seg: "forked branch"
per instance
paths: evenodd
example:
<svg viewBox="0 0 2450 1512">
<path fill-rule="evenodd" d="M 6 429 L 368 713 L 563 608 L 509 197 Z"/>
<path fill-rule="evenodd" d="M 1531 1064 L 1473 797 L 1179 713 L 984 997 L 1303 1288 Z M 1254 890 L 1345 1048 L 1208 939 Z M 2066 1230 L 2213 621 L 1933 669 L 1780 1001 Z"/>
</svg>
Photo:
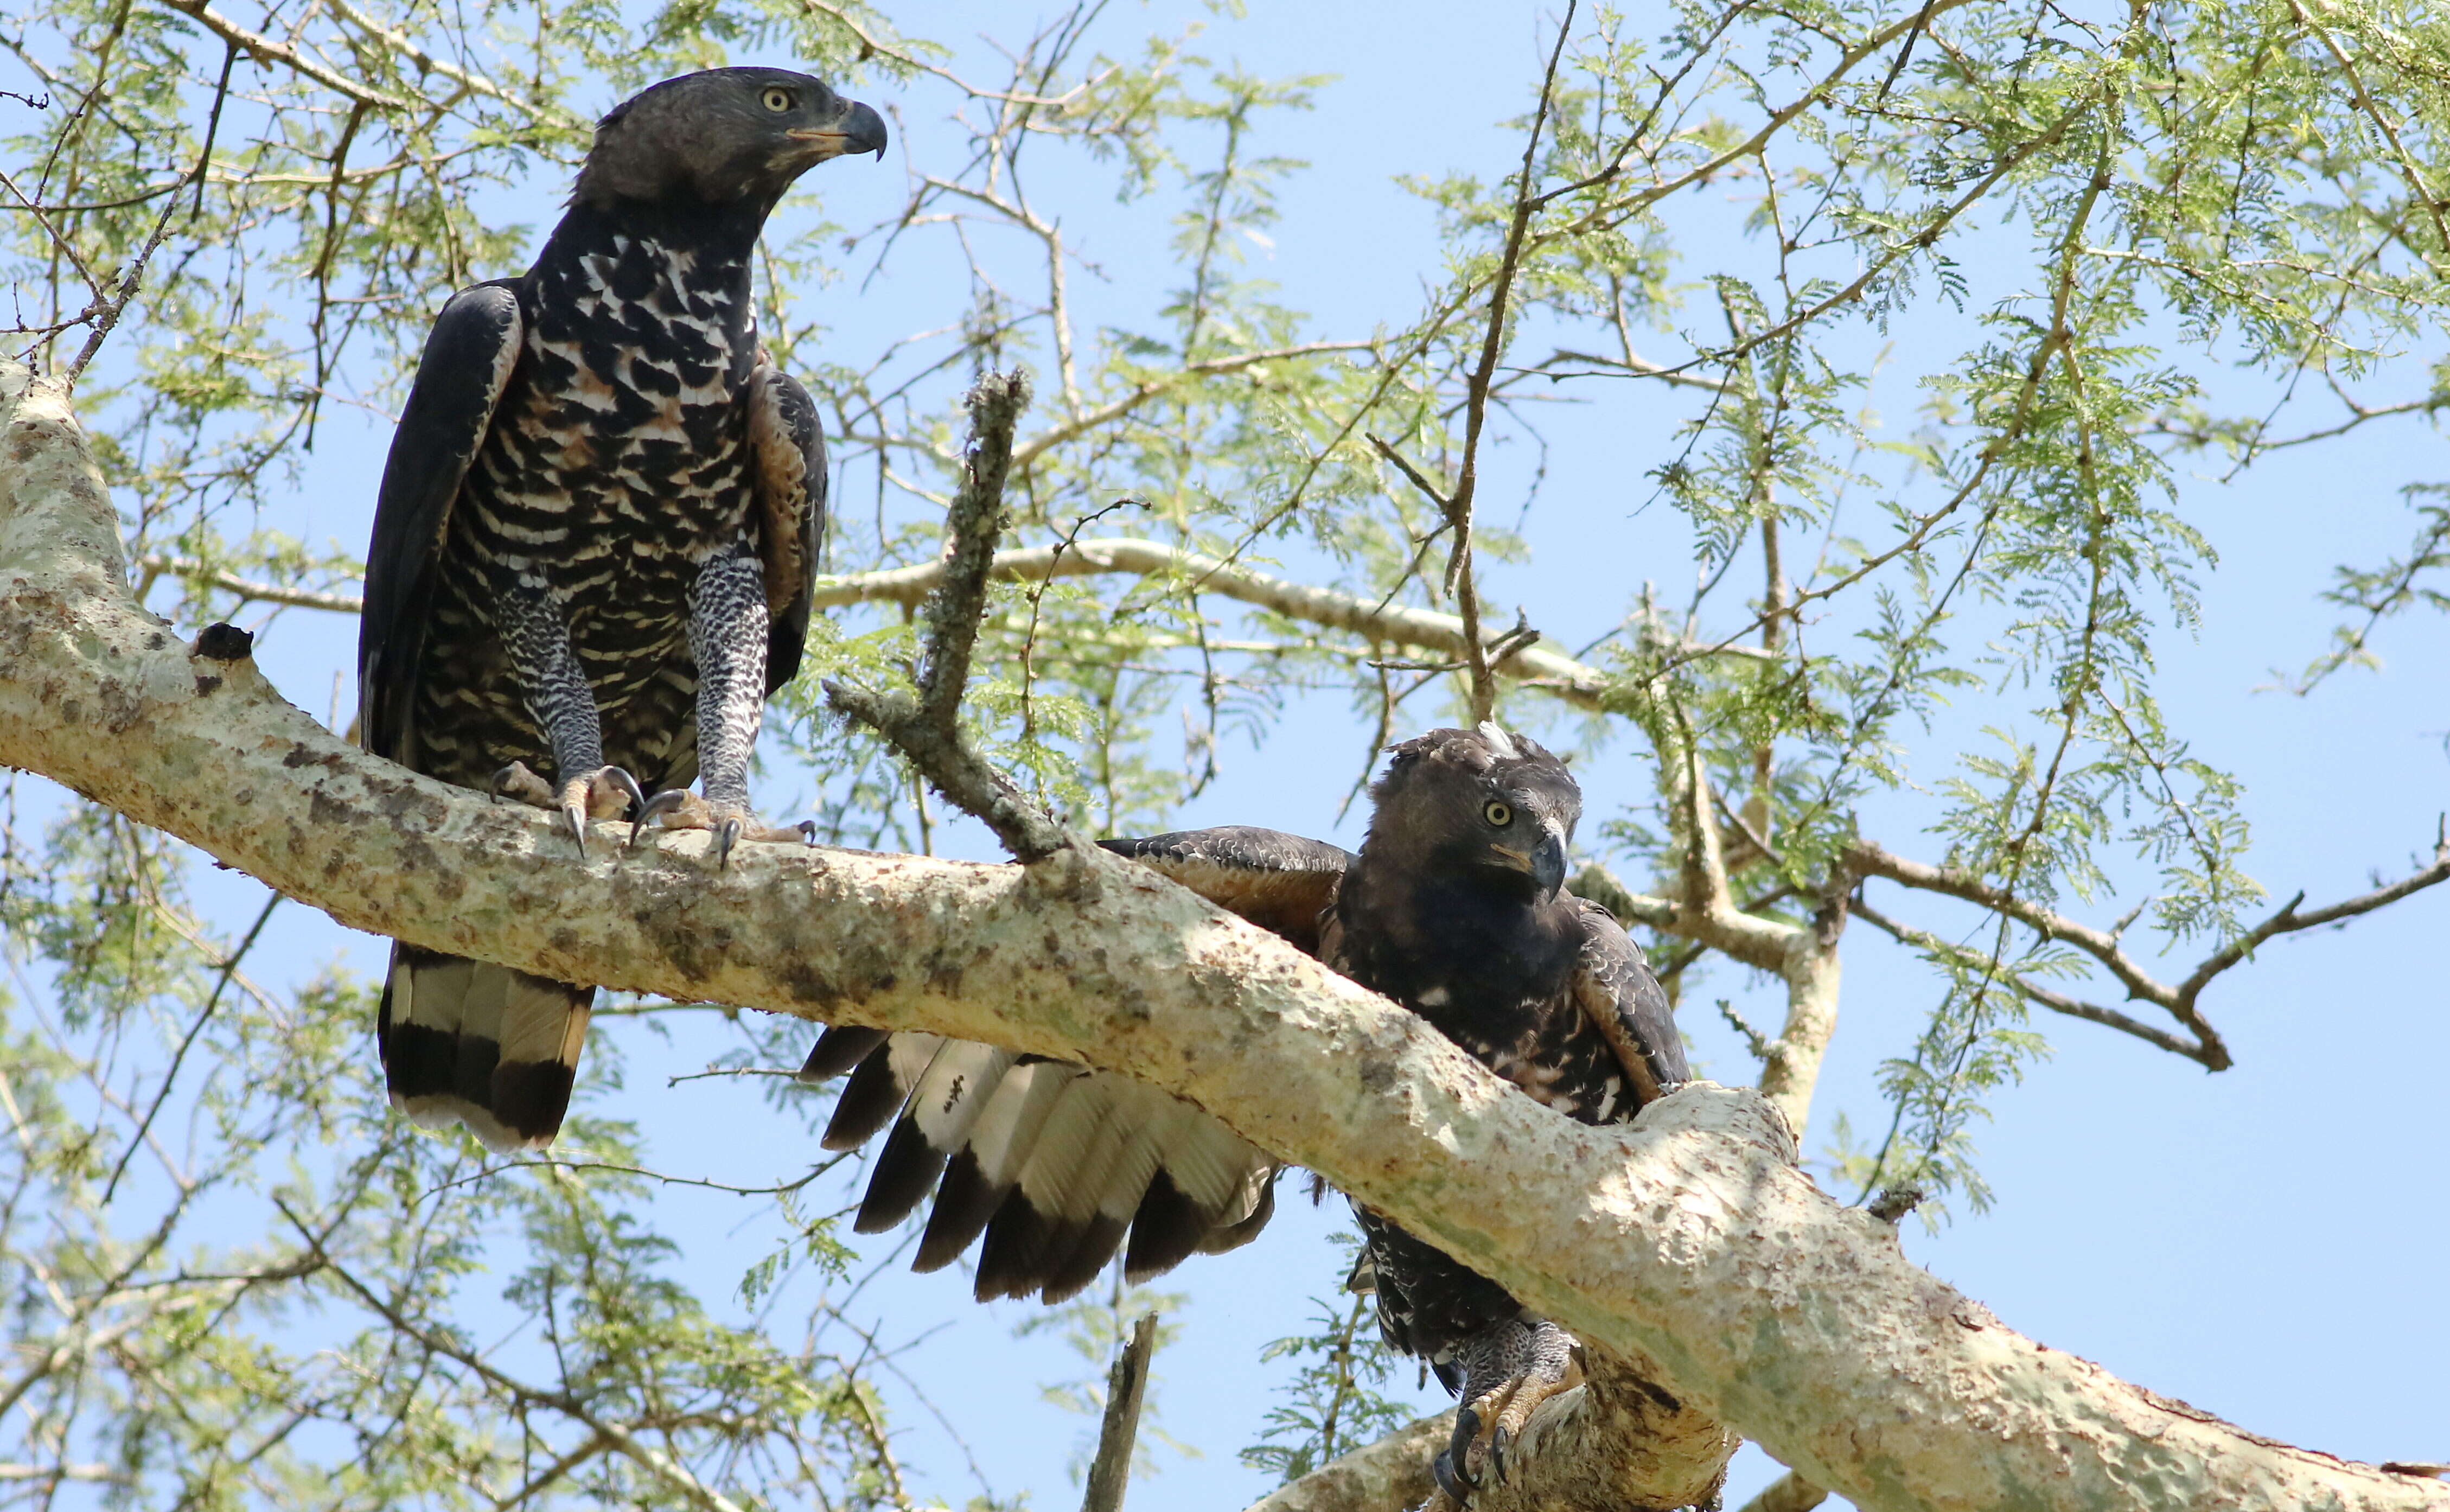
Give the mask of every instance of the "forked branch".
<svg viewBox="0 0 2450 1512">
<path fill-rule="evenodd" d="M 1910 888 L 1958 898 L 2026 925 L 2045 940 L 2068 944 L 2095 960 L 2126 989 L 2129 1000 L 2150 1003 L 2168 1013 L 2187 1032 L 2183 1037 L 2013 974 L 2008 979 L 2019 994 L 2050 1010 L 2114 1028 L 2219 1071 L 2233 1063 L 2225 1042 L 2200 1012 L 2199 997 L 2211 982 L 2272 939 L 2371 912 L 2450 880 L 2450 823 L 2439 826 L 2432 862 L 2404 877 L 2333 904 L 2304 911 L 2302 891 L 2260 922 L 2207 957 L 2174 986 L 2156 979 L 2124 949 L 2120 931 L 2106 931 L 2070 919 L 1972 873 L 1900 858 L 1873 843 L 1857 842 L 1846 855 L 1860 876 L 1884 878 Z M 1855 909 L 1871 923 L 1915 948 L 1944 954 L 1955 949 L 1934 936 L 1857 902 Z"/>
</svg>

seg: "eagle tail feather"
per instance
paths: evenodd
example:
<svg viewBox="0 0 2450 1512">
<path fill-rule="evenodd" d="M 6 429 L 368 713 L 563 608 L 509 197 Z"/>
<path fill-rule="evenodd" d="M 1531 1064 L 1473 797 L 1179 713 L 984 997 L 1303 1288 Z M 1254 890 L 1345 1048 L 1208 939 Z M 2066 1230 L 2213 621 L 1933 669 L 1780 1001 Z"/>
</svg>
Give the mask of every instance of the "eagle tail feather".
<svg viewBox="0 0 2450 1512">
<path fill-rule="evenodd" d="M 422 1128 L 463 1124 L 490 1148 L 500 1151 L 549 1147 L 567 1114 L 594 989 L 396 942 L 378 1014 L 378 1039 L 391 1102 Z"/>
</svg>

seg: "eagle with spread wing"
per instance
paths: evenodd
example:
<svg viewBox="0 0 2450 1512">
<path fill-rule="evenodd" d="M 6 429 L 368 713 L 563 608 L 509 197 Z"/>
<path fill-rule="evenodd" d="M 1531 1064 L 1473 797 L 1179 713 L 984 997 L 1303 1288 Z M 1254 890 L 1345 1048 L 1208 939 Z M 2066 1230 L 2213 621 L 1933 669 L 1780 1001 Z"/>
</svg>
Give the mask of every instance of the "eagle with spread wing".
<svg viewBox="0 0 2450 1512">
<path fill-rule="evenodd" d="M 1425 1018 L 1460 1047 L 1545 1105 L 1587 1124 L 1623 1122 L 1689 1076 L 1669 1003 L 1638 947 L 1605 910 L 1565 890 L 1566 853 L 1581 811 L 1580 790 L 1563 762 L 1532 741 L 1486 722 L 1474 730 L 1440 729 L 1399 745 L 1372 791 L 1373 816 L 1360 854 L 1264 828 L 1227 827 L 1103 843 L 1285 939 Z M 941 1268 L 983 1233 L 975 1287 L 981 1298 L 1036 1292 L 1056 1301 L 1089 1284 L 1120 1247 L 1132 1280 L 1249 1240 L 1268 1218 L 1277 1163 L 1196 1109 L 1118 1075 L 932 1036 L 828 1029 L 802 1073 L 812 1080 L 851 1070 L 825 1143 L 850 1149 L 895 1122 L 872 1171 L 856 1227 L 869 1232 L 899 1223 L 937 1190 L 917 1267 Z M 1422 1358 L 1464 1401 L 1451 1442 L 1434 1464 L 1439 1483 L 1459 1504 L 1540 1403 L 1575 1384 L 1574 1340 L 1489 1281 L 1356 1201 L 1383 1333 L 1390 1346 Z"/>
<path fill-rule="evenodd" d="M 884 152 L 887 131 L 875 111 L 798 72 L 735 67 L 669 79 L 619 105 L 599 122 L 565 214 L 527 274 L 464 288 L 446 303 L 430 333 L 383 472 L 368 559 L 360 653 L 360 738 L 365 748 L 444 781 L 559 809 L 583 853 L 591 819 L 629 816 L 714 829 L 721 857 L 740 839 L 788 838 L 753 821 L 745 776 L 764 698 L 794 675 L 805 641 L 826 512 L 827 464 L 814 403 L 758 346 L 751 262 L 767 216 L 804 171 L 844 153 Z M 396 943 L 379 1014 L 378 1037 L 391 1099 L 420 1123 L 463 1122 L 495 1148 L 550 1143 L 566 1111 L 594 989 Z"/>
</svg>

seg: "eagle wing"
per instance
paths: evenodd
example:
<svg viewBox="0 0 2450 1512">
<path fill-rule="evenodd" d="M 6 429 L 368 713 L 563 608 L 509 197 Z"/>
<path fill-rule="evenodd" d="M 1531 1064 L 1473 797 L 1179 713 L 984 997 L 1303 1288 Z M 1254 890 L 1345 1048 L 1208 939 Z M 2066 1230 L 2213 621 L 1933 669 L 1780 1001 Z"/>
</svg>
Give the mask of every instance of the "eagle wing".
<svg viewBox="0 0 2450 1512">
<path fill-rule="evenodd" d="M 371 752 L 413 765 L 411 721 L 432 593 L 454 500 L 490 428 L 521 350 L 523 328 L 517 296 L 510 280 L 462 289 L 445 304 L 430 333 L 387 458 L 366 566 L 360 652 L 360 744 Z"/>
<path fill-rule="evenodd" d="M 865 1233 L 895 1226 L 936 1192 L 913 1268 L 928 1271 L 948 1264 L 982 1235 L 974 1289 L 981 1299 L 1034 1293 L 1058 1302 L 1092 1283 L 1119 1247 L 1133 1282 L 1162 1272 L 1195 1252 L 1217 1253 L 1249 1242 L 1272 1216 L 1277 1163 L 1203 1111 L 1123 1075 L 938 1036 L 835 1026 L 823 1035 L 799 1076 L 809 1082 L 850 1072 L 823 1141 L 828 1150 L 855 1149 L 892 1122 L 853 1227 Z M 1352 856 L 1335 846 L 1271 830 L 1236 826 L 1100 843 L 1316 955 L 1321 917 Z"/>
<path fill-rule="evenodd" d="M 796 675 L 811 615 L 813 587 L 826 529 L 829 481 L 827 453 L 815 404 L 803 386 L 762 355 L 748 387 L 751 475 L 756 505 L 753 514 L 770 621 L 765 693 L 768 697 Z"/>
<path fill-rule="evenodd" d="M 1572 983 L 1572 993 L 1584 1015 L 1606 1042 L 1635 1095 L 1625 1116 L 1691 1077 L 1667 996 L 1649 968 L 1643 953 L 1604 907 L 1586 900 L 1575 899 L 1584 925 L 1584 940 Z"/>
</svg>

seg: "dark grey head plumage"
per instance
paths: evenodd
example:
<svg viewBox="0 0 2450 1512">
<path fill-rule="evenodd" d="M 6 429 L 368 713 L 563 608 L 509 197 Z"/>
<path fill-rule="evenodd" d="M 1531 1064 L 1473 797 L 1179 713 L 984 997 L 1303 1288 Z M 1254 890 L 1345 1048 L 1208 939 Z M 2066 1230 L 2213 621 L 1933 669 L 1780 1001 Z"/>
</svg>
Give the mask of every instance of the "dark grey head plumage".
<svg viewBox="0 0 2450 1512">
<path fill-rule="evenodd" d="M 1541 901 L 1552 898 L 1564 882 L 1566 853 L 1582 810 L 1580 789 L 1563 761 L 1530 739 L 1486 721 L 1474 729 L 1436 729 L 1394 746 L 1387 772 L 1371 788 L 1376 810 L 1362 853 L 1373 865 L 1390 864 L 1417 875 L 1468 875 L 1498 891 L 1528 891 Z"/>
<path fill-rule="evenodd" d="M 881 158 L 889 139 L 885 123 L 871 107 L 844 98 L 811 75 L 769 68 L 725 68 L 688 74 L 657 84 L 617 106 L 600 120 L 572 200 L 606 209 L 622 200 L 648 202 L 690 199 L 713 205 L 748 200 L 770 205 L 806 170 L 833 157 L 873 151 Z"/>
</svg>

